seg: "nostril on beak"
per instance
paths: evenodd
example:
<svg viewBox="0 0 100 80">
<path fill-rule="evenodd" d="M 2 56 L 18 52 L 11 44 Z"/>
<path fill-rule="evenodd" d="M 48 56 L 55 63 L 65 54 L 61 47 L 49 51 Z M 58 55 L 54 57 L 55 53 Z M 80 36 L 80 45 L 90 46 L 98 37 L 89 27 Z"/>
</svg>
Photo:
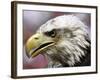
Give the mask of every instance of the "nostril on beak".
<svg viewBox="0 0 100 80">
<path fill-rule="evenodd" d="M 36 37 L 33 39 L 37 39 L 36 40 L 40 38 Z"/>
</svg>

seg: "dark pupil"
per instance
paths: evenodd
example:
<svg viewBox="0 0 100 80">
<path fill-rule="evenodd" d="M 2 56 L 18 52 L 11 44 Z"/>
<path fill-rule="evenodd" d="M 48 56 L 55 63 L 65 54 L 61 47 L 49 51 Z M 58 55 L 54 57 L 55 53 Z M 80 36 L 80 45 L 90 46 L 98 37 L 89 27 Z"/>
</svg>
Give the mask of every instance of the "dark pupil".
<svg viewBox="0 0 100 80">
<path fill-rule="evenodd" d="M 53 31 L 45 32 L 45 35 L 52 37 L 55 37 L 56 35 L 56 31 L 55 30 L 51 30 Z"/>
</svg>

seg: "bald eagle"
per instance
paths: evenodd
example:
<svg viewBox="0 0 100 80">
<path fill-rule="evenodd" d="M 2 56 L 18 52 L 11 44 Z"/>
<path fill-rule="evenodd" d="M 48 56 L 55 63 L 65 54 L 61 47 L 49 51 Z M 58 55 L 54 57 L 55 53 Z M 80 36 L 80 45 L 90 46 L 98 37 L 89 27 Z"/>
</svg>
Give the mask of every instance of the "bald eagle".
<svg viewBox="0 0 100 80">
<path fill-rule="evenodd" d="M 27 41 L 25 45 L 26 53 L 29 58 L 33 58 L 40 54 L 44 55 L 48 60 L 48 66 L 46 66 L 50 68 L 55 67 L 65 67 L 82 66 L 89 66 L 91 64 L 90 59 L 91 52 L 90 51 L 90 39 L 89 35 L 88 26 L 87 26 L 77 17 L 73 15 L 63 15 L 56 17 L 47 21 L 46 23 L 41 26 L 40 27 L 36 32 L 36 34 L 32 35 Z"/>
</svg>

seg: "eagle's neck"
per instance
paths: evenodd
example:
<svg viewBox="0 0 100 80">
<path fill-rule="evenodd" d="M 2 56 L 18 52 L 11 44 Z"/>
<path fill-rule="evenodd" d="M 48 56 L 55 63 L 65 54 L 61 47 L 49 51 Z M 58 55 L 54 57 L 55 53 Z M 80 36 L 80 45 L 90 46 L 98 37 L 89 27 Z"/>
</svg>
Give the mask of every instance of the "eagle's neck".
<svg viewBox="0 0 100 80">
<path fill-rule="evenodd" d="M 51 58 L 47 55 L 46 56 L 48 60 L 48 64 L 47 67 L 50 68 L 55 68 L 62 67 L 66 67 L 79 66 L 90 66 L 91 64 L 90 60 L 91 62 L 91 57 L 90 59 L 91 55 L 90 53 L 91 53 L 89 49 L 88 52 L 85 56 L 83 56 L 81 57 L 79 62 L 77 62 L 73 65 L 72 66 L 68 64 L 70 63 L 68 63 L 62 62 L 62 60 L 56 61 L 55 60 Z M 56 58 L 56 57 L 55 56 L 55 58 Z"/>
<path fill-rule="evenodd" d="M 78 42 L 76 45 L 69 41 L 63 41 L 66 42 L 59 45 L 61 46 L 54 46 L 50 48 L 46 51 L 48 60 L 49 61 L 48 66 L 49 67 L 63 67 L 61 66 L 65 67 L 66 65 L 66 67 L 71 66 L 89 66 L 90 64 L 90 48 L 91 50 L 90 46 L 90 42 L 89 41 L 85 39 L 83 44 L 82 42 L 80 46 Z"/>
</svg>

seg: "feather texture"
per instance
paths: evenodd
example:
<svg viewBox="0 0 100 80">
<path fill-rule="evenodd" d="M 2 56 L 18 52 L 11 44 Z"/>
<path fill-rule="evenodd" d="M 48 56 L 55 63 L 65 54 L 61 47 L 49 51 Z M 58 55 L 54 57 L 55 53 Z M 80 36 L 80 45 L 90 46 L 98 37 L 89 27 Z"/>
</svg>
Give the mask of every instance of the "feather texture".
<svg viewBox="0 0 100 80">
<path fill-rule="evenodd" d="M 75 16 L 71 15 L 62 15 L 48 21 L 40 27 L 40 29 L 36 32 L 42 32 L 42 33 L 54 30 L 56 30 L 57 34 L 57 36 L 56 36 L 58 40 L 56 44 L 53 46 L 49 47 L 45 50 L 45 54 L 43 55 L 47 55 L 47 56 L 49 60 L 48 67 L 54 67 L 71 66 L 89 66 L 90 64 L 90 45 L 91 47 L 90 39 L 88 31 L 88 26 L 85 25 L 80 19 Z"/>
</svg>

